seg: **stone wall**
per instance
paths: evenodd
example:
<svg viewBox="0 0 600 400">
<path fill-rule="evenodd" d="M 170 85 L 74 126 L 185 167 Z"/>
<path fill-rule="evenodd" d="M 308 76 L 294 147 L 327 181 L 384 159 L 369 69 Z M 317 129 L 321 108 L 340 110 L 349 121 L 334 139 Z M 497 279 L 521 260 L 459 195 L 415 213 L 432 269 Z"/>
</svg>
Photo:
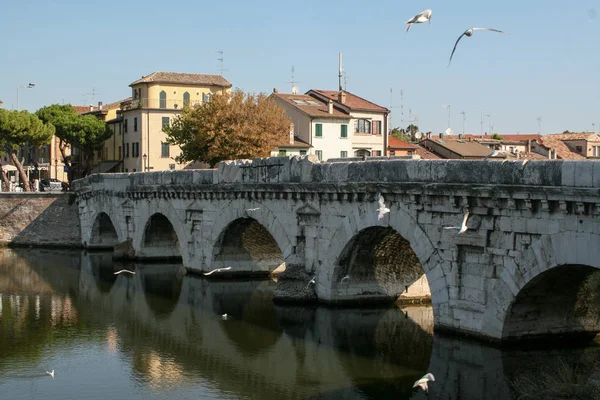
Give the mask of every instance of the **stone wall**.
<svg viewBox="0 0 600 400">
<path fill-rule="evenodd" d="M 81 247 L 80 223 L 77 203 L 69 204 L 69 194 L 21 193 L 1 193 L 0 198 L 0 244 L 8 245 L 27 246 Z"/>
</svg>

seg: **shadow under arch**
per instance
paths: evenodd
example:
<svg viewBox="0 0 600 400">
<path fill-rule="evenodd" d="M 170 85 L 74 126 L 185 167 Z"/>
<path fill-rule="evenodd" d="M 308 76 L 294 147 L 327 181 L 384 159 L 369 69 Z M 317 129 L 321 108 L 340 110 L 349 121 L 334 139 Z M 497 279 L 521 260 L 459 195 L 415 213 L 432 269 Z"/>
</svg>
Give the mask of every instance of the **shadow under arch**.
<svg viewBox="0 0 600 400">
<path fill-rule="evenodd" d="M 570 265 L 566 264 L 548 269 L 530 280 L 518 293 L 514 300 L 510 305 L 503 324 L 502 339 L 507 342 L 525 339 L 534 339 L 539 336 L 554 335 L 579 335 L 593 337 L 600 333 L 600 269 L 584 265 Z"/>
<path fill-rule="evenodd" d="M 334 302 L 348 301 L 383 302 L 391 302 L 397 299 L 410 300 L 431 301 L 431 293 L 425 273 L 418 257 L 411 247 L 410 243 L 399 233 L 391 227 L 373 226 L 359 231 L 345 246 L 335 262 L 332 283 L 332 288 L 335 298 Z"/>
<path fill-rule="evenodd" d="M 257 275 L 266 275 L 285 264 L 284 256 L 276 241 L 269 231 L 256 219 L 246 217 L 236 219 L 228 225 L 218 236 L 213 250 L 213 268 L 231 267 L 231 272 Z"/>
<path fill-rule="evenodd" d="M 99 212 L 93 224 L 89 243 L 86 244 L 88 248 L 108 248 L 112 249 L 119 241 L 117 232 L 113 223 L 109 215 L 104 212 Z"/>
<path fill-rule="evenodd" d="M 160 261 L 171 261 L 182 262 L 182 254 L 180 248 L 180 241 L 177 233 L 170 220 L 166 216 L 161 213 L 153 213 L 150 217 L 145 225 L 141 242 L 141 250 L 138 255 L 138 259 Z"/>
<path fill-rule="evenodd" d="M 175 264 L 173 265 L 145 266 L 142 268 L 136 268 L 139 273 L 146 303 L 149 308 L 157 318 L 167 318 L 175 309 L 179 302 L 185 274 L 185 269 L 180 265 Z"/>
<path fill-rule="evenodd" d="M 93 278 L 99 291 L 102 293 L 109 293 L 117 279 L 119 276 L 114 274 L 115 270 L 115 264 L 112 259 L 112 253 L 94 252 L 88 252 L 85 256 L 89 261 Z"/>
</svg>

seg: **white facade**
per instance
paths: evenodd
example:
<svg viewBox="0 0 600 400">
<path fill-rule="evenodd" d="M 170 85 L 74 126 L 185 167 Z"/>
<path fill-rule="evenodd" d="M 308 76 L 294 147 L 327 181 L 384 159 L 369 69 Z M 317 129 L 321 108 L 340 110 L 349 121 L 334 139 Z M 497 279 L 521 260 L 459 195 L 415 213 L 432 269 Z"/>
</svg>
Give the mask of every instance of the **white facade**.
<svg viewBox="0 0 600 400">
<path fill-rule="evenodd" d="M 385 154 L 384 149 L 384 136 L 382 133 L 387 129 L 384 115 L 382 113 L 362 111 L 360 112 L 351 112 L 352 118 L 351 122 L 352 140 L 352 150 L 348 153 L 350 157 L 361 156 L 361 150 L 369 151 L 367 155 L 376 156 L 380 156 Z M 362 120 L 368 121 L 370 125 L 370 133 L 364 132 L 358 132 L 358 122 Z M 374 131 L 379 133 L 373 133 Z"/>
<path fill-rule="evenodd" d="M 350 121 L 341 119 L 313 119 L 311 123 L 311 142 L 313 146 L 313 154 L 317 155 L 321 161 L 325 161 L 331 158 L 339 158 L 350 157 L 352 154 L 352 145 Z M 346 126 L 347 137 L 342 137 L 342 126 Z M 320 130 L 322 136 L 316 136 Z M 317 128 L 319 124 L 322 128 Z"/>
</svg>

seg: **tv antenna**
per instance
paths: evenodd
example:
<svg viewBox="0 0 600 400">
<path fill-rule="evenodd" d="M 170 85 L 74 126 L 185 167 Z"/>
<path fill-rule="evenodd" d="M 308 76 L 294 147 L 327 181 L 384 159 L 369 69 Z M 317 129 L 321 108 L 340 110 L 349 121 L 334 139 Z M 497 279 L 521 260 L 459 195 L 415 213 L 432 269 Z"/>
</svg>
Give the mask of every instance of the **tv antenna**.
<svg viewBox="0 0 600 400">
<path fill-rule="evenodd" d="M 343 71 L 344 87 L 344 91 L 347 91 L 347 80 L 348 76 L 347 75 L 347 71 L 345 70 Z"/>
<path fill-rule="evenodd" d="M 223 76 L 223 73 L 227 71 L 229 71 L 228 70 L 224 68 L 224 54 L 223 50 L 218 50 L 217 53 L 220 56 L 216 59 L 219 63 L 219 67 L 220 75 Z"/>
<path fill-rule="evenodd" d="M 466 113 L 465 110 L 464 112 L 463 110 L 460 114 L 462 115 L 463 124 L 462 125 L 462 133 L 464 136 L 465 130 Z"/>
<path fill-rule="evenodd" d="M 91 96 L 91 104 L 94 104 L 95 102 L 95 97 L 100 94 L 95 91 L 95 87 L 93 87 L 92 92 L 86 93 L 83 94 L 84 98 L 86 96 Z"/>
<path fill-rule="evenodd" d="M 540 116 L 537 117 L 538 127 L 538 134 L 541 134 L 541 127 L 542 117 Z"/>
<path fill-rule="evenodd" d="M 302 82 L 296 81 L 295 76 L 295 68 L 293 65 L 291 68 L 292 75 L 292 80 L 287 82 L 287 83 L 291 83 L 292 87 L 292 94 L 297 94 L 298 90 L 299 90 L 297 85 L 295 85 Z"/>
</svg>

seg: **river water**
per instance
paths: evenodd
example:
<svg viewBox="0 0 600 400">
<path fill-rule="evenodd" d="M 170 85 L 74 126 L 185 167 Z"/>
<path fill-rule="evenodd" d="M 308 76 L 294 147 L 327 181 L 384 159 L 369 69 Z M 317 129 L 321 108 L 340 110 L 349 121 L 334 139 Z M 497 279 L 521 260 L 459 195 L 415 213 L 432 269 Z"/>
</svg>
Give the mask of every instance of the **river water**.
<svg viewBox="0 0 600 400">
<path fill-rule="evenodd" d="M 540 350 L 502 350 L 464 339 L 433 335 L 433 316 L 431 307 L 347 309 L 331 309 L 323 307 L 295 307 L 274 305 L 272 298 L 276 283 L 271 280 L 219 280 L 187 275 L 181 265 L 126 265 L 136 271 L 135 275 L 113 274 L 124 266 L 112 262 L 110 254 L 36 249 L 0 249 L 0 399 L 170 399 L 473 399 L 516 399 L 511 393 L 511 383 L 515 378 L 556 362 L 580 366 L 589 365 L 600 359 L 600 353 L 594 342 L 572 350 L 557 346 Z M 412 388 L 413 382 L 427 372 L 433 372 L 437 380 L 430 385 L 429 395 Z M 595 374 L 588 368 L 577 368 L 579 382 Z M 54 379 L 44 373 L 55 370 Z"/>
</svg>

